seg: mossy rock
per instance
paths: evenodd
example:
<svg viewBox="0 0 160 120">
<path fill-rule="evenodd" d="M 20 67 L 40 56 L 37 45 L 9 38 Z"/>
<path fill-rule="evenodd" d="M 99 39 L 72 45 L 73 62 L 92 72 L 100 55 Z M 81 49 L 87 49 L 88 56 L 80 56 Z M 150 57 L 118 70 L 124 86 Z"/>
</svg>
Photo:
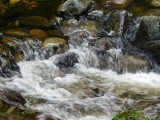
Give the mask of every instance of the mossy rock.
<svg viewBox="0 0 160 120">
<path fill-rule="evenodd" d="M 20 28 L 12 28 L 4 30 L 4 34 L 11 36 L 21 37 L 25 37 L 28 36 L 28 31 L 26 29 Z"/>
<path fill-rule="evenodd" d="M 20 24 L 25 25 L 23 26 L 37 27 L 48 27 L 49 26 L 49 22 L 48 22 L 47 18 L 40 16 L 29 16 L 27 17 L 23 17 L 19 18 Z"/>
<path fill-rule="evenodd" d="M 141 113 L 137 111 L 133 110 L 126 110 L 128 111 L 121 112 L 116 115 L 112 120 L 150 120 L 147 118 Z"/>
<path fill-rule="evenodd" d="M 123 33 L 124 25 L 126 21 L 128 18 L 129 14 L 124 10 L 120 11 L 116 10 L 117 11 L 112 11 L 106 14 L 102 19 L 102 27 L 106 32 L 107 35 L 117 37 L 121 37 Z"/>
</svg>

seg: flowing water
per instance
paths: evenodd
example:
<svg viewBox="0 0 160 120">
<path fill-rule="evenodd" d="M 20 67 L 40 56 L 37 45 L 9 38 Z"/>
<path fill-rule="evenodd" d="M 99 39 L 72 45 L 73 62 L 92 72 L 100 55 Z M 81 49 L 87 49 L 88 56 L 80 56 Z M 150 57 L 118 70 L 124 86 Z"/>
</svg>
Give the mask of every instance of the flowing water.
<svg viewBox="0 0 160 120">
<path fill-rule="evenodd" d="M 52 57 L 47 60 L 25 61 L 19 62 L 18 64 L 20 67 L 23 78 L 16 77 L 4 80 L 8 82 L 3 82 L 3 86 L 9 87 L 10 88 L 21 92 L 28 101 L 27 103 L 27 107 L 41 111 L 46 114 L 59 118 L 63 120 L 110 120 L 117 113 L 122 110 L 136 108 L 140 110 L 142 109 L 144 113 L 150 116 L 153 116 L 157 114 L 157 111 L 160 106 L 159 101 L 160 87 L 160 75 L 156 73 L 152 72 L 148 73 L 139 72 L 134 74 L 130 73 L 118 74 L 111 70 L 102 70 L 98 69 L 99 63 L 96 54 L 86 47 L 84 44 L 83 47 L 72 47 L 68 52 L 63 54 L 75 53 L 79 56 L 78 61 L 72 69 L 69 73 L 65 74 L 55 65 L 58 59 L 56 59 L 63 55 L 56 55 Z M 118 49 L 113 49 L 108 51 L 114 54 L 120 54 L 122 50 Z M 143 100 L 145 101 L 151 102 L 148 106 L 146 105 L 143 109 Z M 152 104 L 151 101 L 156 102 L 156 104 Z M 142 107 L 139 108 L 140 104 Z"/>
<path fill-rule="evenodd" d="M 140 71 L 135 73 L 130 73 L 123 69 L 123 74 L 119 74 L 119 66 L 114 60 L 123 56 L 123 42 L 119 39 L 115 40 L 116 47 L 107 50 L 108 57 L 107 58 L 107 64 L 102 64 L 105 63 L 105 59 L 101 59 L 105 56 L 98 55 L 95 51 L 99 48 L 93 49 L 88 45 L 88 39 L 95 39 L 87 36 L 80 44 L 81 45 L 74 43 L 70 42 L 70 49 L 63 54 L 55 55 L 48 59 L 44 59 L 41 51 L 31 51 L 28 45 L 24 48 L 24 52 L 27 60 L 31 61 L 22 61 L 18 63 L 21 73 L 22 77 L 21 78 L 17 76 L 10 78 L 1 78 L 3 87 L 6 87 L 20 92 L 27 100 L 26 106 L 29 108 L 35 109 L 44 113 L 45 114 L 64 120 L 111 120 L 115 114 L 121 111 L 128 109 L 134 109 L 139 110 L 143 112 L 147 115 L 153 117 L 157 115 L 160 107 L 160 74 L 152 72 L 146 72 L 147 70 Z M 57 67 L 58 62 L 67 55 L 71 55 L 73 54 L 77 55 L 77 61 L 70 59 L 73 64 L 70 68 L 66 68 L 63 66 Z M 69 35 L 72 42 L 72 35 L 78 31 L 82 31 L 73 29 Z M 107 69 L 103 67 L 107 65 Z M 89 32 L 85 30 L 87 34 Z M 35 57 L 34 61 L 32 58 Z"/>
</svg>

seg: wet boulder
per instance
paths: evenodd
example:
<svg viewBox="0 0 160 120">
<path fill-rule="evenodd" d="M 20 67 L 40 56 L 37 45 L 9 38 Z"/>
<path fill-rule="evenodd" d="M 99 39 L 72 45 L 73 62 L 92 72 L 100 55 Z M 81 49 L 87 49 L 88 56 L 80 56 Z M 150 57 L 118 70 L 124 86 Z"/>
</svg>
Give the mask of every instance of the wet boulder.
<svg viewBox="0 0 160 120">
<path fill-rule="evenodd" d="M 133 1 L 134 0 L 97 0 L 97 3 L 102 5 L 106 4 L 110 6 L 112 8 L 117 8 L 115 9 L 119 8 L 117 9 L 121 8 L 125 8 L 129 6 Z"/>
<path fill-rule="evenodd" d="M 49 37 L 51 38 L 47 38 L 43 41 L 42 46 L 43 51 L 46 57 L 47 58 L 52 56 L 56 54 L 61 54 L 68 50 L 67 40 L 61 39 L 63 38 L 53 37 Z"/>
<path fill-rule="evenodd" d="M 65 20 L 61 22 L 61 28 L 63 33 L 70 38 L 69 41 L 70 44 L 74 45 L 78 45 L 78 46 L 85 42 L 86 41 L 93 37 L 97 37 L 99 32 L 100 32 L 100 28 L 101 26 L 99 22 L 95 20 L 81 20 L 83 21 L 79 20 L 79 21 L 75 19 L 68 19 L 70 20 Z"/>
<path fill-rule="evenodd" d="M 92 50 L 96 52 L 96 54 L 102 54 L 108 52 L 106 51 L 114 47 L 114 45 L 112 43 L 110 38 L 99 38 L 101 39 L 97 39 L 91 40 L 89 41 L 89 45 Z"/>
<path fill-rule="evenodd" d="M 74 67 L 75 64 L 78 63 L 78 58 L 79 56 L 77 54 L 73 53 L 68 53 L 64 54 L 64 55 L 57 58 L 56 62 L 56 66 L 57 66 L 61 69 L 69 68 Z"/>
<path fill-rule="evenodd" d="M 25 108 L 24 104 L 25 106 L 26 101 L 21 94 L 13 90 L 9 89 L 3 89 L 1 90 L 0 91 L 0 100 L 1 100 L 10 105 L 12 105 L 20 109 L 24 109 Z"/>
<path fill-rule="evenodd" d="M 122 11 L 112 11 L 106 14 L 102 19 L 102 24 L 103 32 L 105 33 L 102 33 L 106 36 L 117 37 L 121 37 L 123 33 L 125 23 L 130 15 L 124 10 Z"/>
<path fill-rule="evenodd" d="M 15 75 L 21 76 L 20 74 L 20 70 L 18 65 L 16 63 L 16 59 L 18 62 L 19 58 L 19 52 L 17 48 L 16 50 L 16 46 L 15 48 L 13 41 L 12 43 L 5 44 L 7 43 L 3 43 L 4 42 L 4 38 L 2 41 L 2 44 L 1 42 L 0 45 L 0 76 L 5 77 L 13 77 Z M 15 55 L 16 53 L 17 55 L 17 56 Z"/>
<path fill-rule="evenodd" d="M 135 42 L 133 42 L 136 46 L 144 50 L 145 51 L 149 52 L 157 62 L 158 63 L 160 63 L 160 57 L 159 59 L 160 52 L 159 54 L 160 42 L 160 17 L 158 16 L 143 16 L 142 19 L 140 26 L 136 35 L 136 39 Z"/>
<path fill-rule="evenodd" d="M 97 9 L 99 10 L 94 10 L 92 11 L 87 14 L 87 18 L 93 20 L 99 20 L 103 17 L 104 11 L 105 10 L 101 10 Z"/>
<path fill-rule="evenodd" d="M 92 2 L 92 0 L 67 0 L 67 1 L 60 5 L 59 10 L 58 8 L 58 13 L 63 15 L 64 14 L 69 16 L 73 16 L 78 15 L 84 12 L 88 9 Z"/>
<path fill-rule="evenodd" d="M 130 73 L 143 72 L 148 72 L 150 69 L 150 64 L 148 60 L 143 57 L 138 56 L 129 54 L 127 55 L 126 55 L 118 60 L 118 62 L 117 66 L 116 71 L 118 70 L 119 73 L 132 72 Z"/>
</svg>

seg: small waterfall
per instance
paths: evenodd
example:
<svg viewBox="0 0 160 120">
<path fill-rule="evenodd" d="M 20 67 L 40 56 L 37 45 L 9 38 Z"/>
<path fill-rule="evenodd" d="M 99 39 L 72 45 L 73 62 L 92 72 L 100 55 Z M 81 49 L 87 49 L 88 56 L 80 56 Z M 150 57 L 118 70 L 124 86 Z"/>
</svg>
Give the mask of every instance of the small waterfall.
<svg viewBox="0 0 160 120">
<path fill-rule="evenodd" d="M 19 70 L 19 75 L 21 72 L 21 77 L 15 76 L 8 79 L 3 78 L 0 82 L 3 86 L 21 92 L 27 100 L 27 107 L 30 108 L 35 109 L 48 115 L 64 120 L 111 120 L 116 113 L 128 109 L 139 109 L 147 115 L 153 117 L 157 115 L 160 100 L 159 99 L 160 90 L 159 89 L 160 83 L 159 79 L 160 75 L 152 71 L 152 65 L 145 53 L 138 52 L 137 49 L 129 42 L 133 42 L 129 37 L 135 38 L 135 34 L 138 28 L 140 23 L 139 19 L 130 24 L 135 24 L 134 28 L 131 31 L 131 26 L 129 25 L 128 29 L 124 28 L 124 24 L 127 24 L 126 17 L 130 17 L 130 14 L 125 11 L 115 11 L 115 12 L 106 14 L 102 17 L 106 18 L 102 22 L 100 31 L 98 33 L 92 28 L 90 32 L 84 25 L 90 21 L 82 18 L 77 19 L 71 19 L 67 21 L 70 26 L 60 25 L 65 37 L 69 38 L 68 42 L 69 50 L 61 54 L 56 54 L 52 53 L 52 58 L 42 46 L 42 42 L 36 39 L 27 40 L 22 42 L 22 51 L 24 55 L 24 59 L 17 64 L 9 64 L 9 69 L 13 65 Z M 116 24 L 118 29 L 113 29 L 115 24 L 109 22 L 111 18 L 115 22 L 119 21 L 121 22 Z M 140 104 L 147 100 L 144 106 Z M 67 22 L 62 20 L 61 22 Z M 156 111 L 152 111 L 153 108 Z"/>
</svg>

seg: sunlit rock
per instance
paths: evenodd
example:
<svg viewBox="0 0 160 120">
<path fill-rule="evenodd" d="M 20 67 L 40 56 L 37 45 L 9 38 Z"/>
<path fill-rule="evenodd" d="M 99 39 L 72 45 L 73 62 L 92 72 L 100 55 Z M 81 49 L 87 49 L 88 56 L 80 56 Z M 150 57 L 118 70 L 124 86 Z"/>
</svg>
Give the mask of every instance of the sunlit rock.
<svg viewBox="0 0 160 120">
<path fill-rule="evenodd" d="M 151 0 L 150 5 L 156 7 L 160 7 L 160 0 Z"/>
<path fill-rule="evenodd" d="M 67 41 L 61 38 L 58 38 L 54 37 L 52 38 L 46 38 L 43 43 L 42 46 L 44 48 L 50 48 L 54 46 L 55 45 L 60 45 L 58 44 L 66 45 L 67 43 Z"/>
<path fill-rule="evenodd" d="M 21 0 L 10 0 L 10 4 L 13 5 L 16 3 L 20 1 Z"/>
<path fill-rule="evenodd" d="M 77 15 L 81 14 L 81 13 L 86 11 L 90 5 L 92 1 L 90 0 L 67 0 L 67 1 L 60 5 L 59 10 L 58 8 L 58 13 L 61 14 L 65 14 L 71 16 Z"/>
</svg>

